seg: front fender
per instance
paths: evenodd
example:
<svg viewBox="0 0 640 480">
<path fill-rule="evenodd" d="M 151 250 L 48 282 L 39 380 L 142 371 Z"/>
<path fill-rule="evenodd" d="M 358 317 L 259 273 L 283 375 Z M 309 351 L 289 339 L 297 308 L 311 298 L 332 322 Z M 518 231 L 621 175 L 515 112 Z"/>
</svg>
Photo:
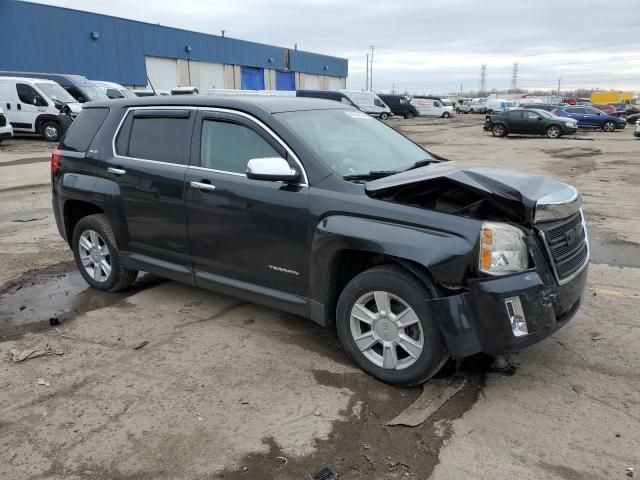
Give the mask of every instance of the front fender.
<svg viewBox="0 0 640 480">
<path fill-rule="evenodd" d="M 310 299 L 325 304 L 326 290 L 330 279 L 332 262 L 338 253 L 347 250 L 355 250 L 396 257 L 414 262 L 426 268 L 437 283 L 448 285 L 462 285 L 464 281 L 477 261 L 477 256 L 480 227 L 474 228 L 475 222 L 469 225 L 467 234 L 453 233 L 430 228 L 398 224 L 366 218 L 341 215 L 325 217 L 317 226 L 313 234 L 310 271 Z"/>
</svg>

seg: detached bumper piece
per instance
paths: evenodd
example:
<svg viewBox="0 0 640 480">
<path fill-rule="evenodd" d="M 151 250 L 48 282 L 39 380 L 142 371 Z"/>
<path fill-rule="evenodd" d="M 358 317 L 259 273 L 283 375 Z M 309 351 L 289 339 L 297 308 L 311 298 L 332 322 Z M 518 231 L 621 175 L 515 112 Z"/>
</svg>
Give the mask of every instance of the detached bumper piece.
<svg viewBox="0 0 640 480">
<path fill-rule="evenodd" d="M 494 355 L 524 348 L 542 340 L 566 324 L 575 314 L 579 308 L 587 276 L 586 267 L 568 283 L 549 288 L 536 271 L 496 278 L 477 280 L 470 285 L 470 291 L 463 294 L 442 298 L 429 302 L 429 306 L 434 317 L 438 322 L 449 352 L 455 358 L 462 358 L 481 352 Z"/>
</svg>

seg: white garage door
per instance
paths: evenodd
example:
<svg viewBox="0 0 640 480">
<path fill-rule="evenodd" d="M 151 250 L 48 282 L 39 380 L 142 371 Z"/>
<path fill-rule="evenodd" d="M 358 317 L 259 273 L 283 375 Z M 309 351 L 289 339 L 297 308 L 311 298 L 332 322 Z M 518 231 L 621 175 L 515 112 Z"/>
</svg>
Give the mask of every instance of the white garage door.
<svg viewBox="0 0 640 480">
<path fill-rule="evenodd" d="M 304 89 L 315 90 L 321 90 L 320 77 L 319 75 L 308 74 L 304 74 Z"/>
<path fill-rule="evenodd" d="M 327 89 L 330 90 L 337 90 L 341 88 L 341 81 L 340 77 L 336 77 L 328 76 L 326 77 L 327 81 Z"/>
<path fill-rule="evenodd" d="M 178 85 L 178 71 L 176 59 L 163 58 L 159 57 L 145 57 L 145 60 L 147 75 L 155 89 L 166 90 L 170 90 Z"/>
<path fill-rule="evenodd" d="M 215 88 L 220 89 L 225 87 L 224 70 L 224 65 L 222 64 L 206 62 L 199 62 L 199 86 L 198 86 L 200 93 L 205 93 L 210 89 Z"/>
</svg>

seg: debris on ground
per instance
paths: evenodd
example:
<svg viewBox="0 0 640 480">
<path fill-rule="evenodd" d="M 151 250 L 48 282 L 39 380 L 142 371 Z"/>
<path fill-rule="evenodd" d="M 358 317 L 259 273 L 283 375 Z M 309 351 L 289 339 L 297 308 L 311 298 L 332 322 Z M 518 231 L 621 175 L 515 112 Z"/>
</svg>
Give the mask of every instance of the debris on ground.
<svg viewBox="0 0 640 480">
<path fill-rule="evenodd" d="M 141 342 L 136 346 L 135 345 L 134 350 L 139 350 L 141 349 L 148 344 L 150 343 L 146 340 Z"/>
<path fill-rule="evenodd" d="M 18 363 L 41 356 L 54 354 L 55 355 L 62 355 L 65 353 L 61 350 L 52 351 L 50 344 L 40 345 L 33 348 L 25 349 L 21 350 L 17 349 L 13 349 L 9 350 L 13 363 Z"/>
<path fill-rule="evenodd" d="M 387 426 L 402 425 L 414 427 L 419 425 L 424 422 L 462 389 L 467 383 L 466 379 L 456 377 L 448 379 L 433 379 L 423 386 L 423 392 L 417 400 L 397 416 L 386 424 Z"/>
<path fill-rule="evenodd" d="M 40 385 L 44 386 L 49 387 L 51 386 L 50 382 L 47 381 L 42 378 L 40 378 L 37 380 L 37 384 Z"/>
<path fill-rule="evenodd" d="M 333 470 L 328 467 L 323 467 L 311 475 L 307 476 L 309 480 L 337 480 L 338 476 Z"/>
<path fill-rule="evenodd" d="M 13 219 L 13 222 L 22 223 L 23 223 L 42 220 L 46 219 L 49 215 L 28 215 L 26 216 L 18 217 Z"/>
</svg>

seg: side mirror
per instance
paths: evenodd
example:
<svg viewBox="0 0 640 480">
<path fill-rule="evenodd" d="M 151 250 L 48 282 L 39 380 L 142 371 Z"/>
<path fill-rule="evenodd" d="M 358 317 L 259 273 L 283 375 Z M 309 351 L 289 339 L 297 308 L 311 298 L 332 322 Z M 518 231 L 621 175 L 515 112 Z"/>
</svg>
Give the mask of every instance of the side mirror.
<svg viewBox="0 0 640 480">
<path fill-rule="evenodd" d="M 269 157 L 267 158 L 257 158 L 248 160 L 246 174 L 247 178 L 254 180 L 281 181 L 287 183 L 295 183 L 299 181 L 300 177 L 300 172 L 290 166 L 284 158 L 278 157 Z"/>
</svg>

